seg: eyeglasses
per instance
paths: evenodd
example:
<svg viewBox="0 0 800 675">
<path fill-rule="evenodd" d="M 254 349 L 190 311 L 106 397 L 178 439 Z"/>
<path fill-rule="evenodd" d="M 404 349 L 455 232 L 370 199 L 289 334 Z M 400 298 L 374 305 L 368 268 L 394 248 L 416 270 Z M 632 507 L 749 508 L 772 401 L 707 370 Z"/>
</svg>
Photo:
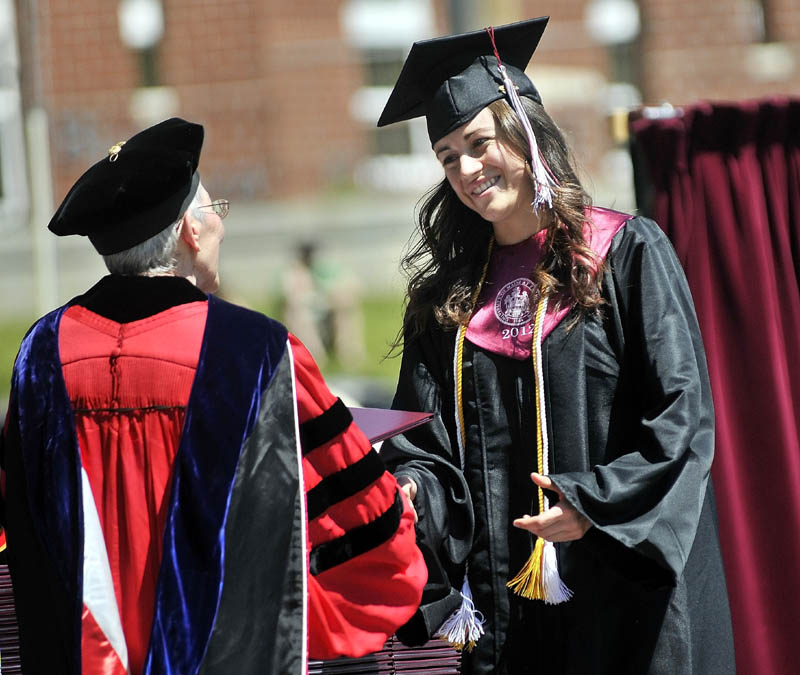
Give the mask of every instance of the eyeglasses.
<svg viewBox="0 0 800 675">
<path fill-rule="evenodd" d="M 220 219 L 224 219 L 227 215 L 229 210 L 229 200 L 225 199 L 218 199 L 207 205 L 198 206 L 197 208 L 203 209 L 204 208 L 212 208 L 214 212 Z"/>
</svg>

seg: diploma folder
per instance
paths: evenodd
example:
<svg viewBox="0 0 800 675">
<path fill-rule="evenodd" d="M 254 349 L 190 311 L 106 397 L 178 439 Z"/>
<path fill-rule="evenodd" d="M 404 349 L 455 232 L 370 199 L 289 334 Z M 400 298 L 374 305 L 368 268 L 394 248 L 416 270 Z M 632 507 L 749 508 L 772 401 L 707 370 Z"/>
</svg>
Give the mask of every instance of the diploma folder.
<svg viewBox="0 0 800 675">
<path fill-rule="evenodd" d="M 373 444 L 387 439 L 420 425 L 433 420 L 433 413 L 425 412 L 416 412 L 376 408 L 349 407 L 350 411 L 356 424 Z"/>
</svg>

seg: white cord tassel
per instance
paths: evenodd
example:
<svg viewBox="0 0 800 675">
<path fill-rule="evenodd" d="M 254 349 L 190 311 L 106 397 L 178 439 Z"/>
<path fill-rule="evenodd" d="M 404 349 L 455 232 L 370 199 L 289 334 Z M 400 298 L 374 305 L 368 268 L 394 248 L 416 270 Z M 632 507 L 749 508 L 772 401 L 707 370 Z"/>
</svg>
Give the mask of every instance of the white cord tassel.
<svg viewBox="0 0 800 675">
<path fill-rule="evenodd" d="M 547 604 L 559 604 L 567 601 L 572 597 L 573 593 L 564 583 L 560 577 L 558 569 L 556 550 L 553 543 L 545 540 L 544 544 L 542 564 L 542 583 L 544 590 L 544 602 Z"/>
<path fill-rule="evenodd" d="M 478 640 L 484 633 L 483 624 L 485 620 L 481 612 L 476 609 L 473 600 L 467 577 L 465 576 L 461 591 L 462 601 L 461 605 L 442 625 L 435 636 L 444 640 L 459 651 L 463 650 L 472 651 Z"/>
<path fill-rule="evenodd" d="M 522 106 L 521 99 L 513 82 L 507 72 L 504 65 L 499 64 L 499 69 L 509 101 L 519 118 L 528 139 L 531 159 L 531 167 L 534 180 L 534 198 L 531 204 L 532 210 L 537 211 L 545 205 L 552 209 L 555 188 L 557 183 L 543 161 L 534 132 Z"/>
</svg>

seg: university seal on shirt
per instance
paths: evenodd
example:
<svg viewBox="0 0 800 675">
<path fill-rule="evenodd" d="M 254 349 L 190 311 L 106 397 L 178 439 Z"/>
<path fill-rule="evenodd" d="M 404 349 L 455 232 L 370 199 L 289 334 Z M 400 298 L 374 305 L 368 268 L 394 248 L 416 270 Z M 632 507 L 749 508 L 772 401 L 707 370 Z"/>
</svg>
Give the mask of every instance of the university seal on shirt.
<svg viewBox="0 0 800 675">
<path fill-rule="evenodd" d="M 495 315 L 502 324 L 515 327 L 530 323 L 534 304 L 535 290 L 533 282 L 529 278 L 521 277 L 505 284 L 498 292 L 494 304 Z"/>
</svg>

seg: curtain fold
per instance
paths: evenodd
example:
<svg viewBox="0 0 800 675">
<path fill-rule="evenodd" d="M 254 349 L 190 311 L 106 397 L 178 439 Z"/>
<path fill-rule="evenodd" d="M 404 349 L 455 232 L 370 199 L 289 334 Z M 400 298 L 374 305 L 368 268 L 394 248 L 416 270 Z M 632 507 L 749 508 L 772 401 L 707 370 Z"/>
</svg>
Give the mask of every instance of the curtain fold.
<svg viewBox="0 0 800 675">
<path fill-rule="evenodd" d="M 672 241 L 691 285 L 707 353 L 716 413 L 717 441 L 713 474 L 734 631 L 739 673 L 800 673 L 797 639 L 800 617 L 800 311 L 800 100 L 786 97 L 729 104 L 704 103 L 683 109 L 683 114 L 667 119 L 632 119 L 630 123 L 632 151 L 640 209 L 659 223 Z"/>
</svg>

